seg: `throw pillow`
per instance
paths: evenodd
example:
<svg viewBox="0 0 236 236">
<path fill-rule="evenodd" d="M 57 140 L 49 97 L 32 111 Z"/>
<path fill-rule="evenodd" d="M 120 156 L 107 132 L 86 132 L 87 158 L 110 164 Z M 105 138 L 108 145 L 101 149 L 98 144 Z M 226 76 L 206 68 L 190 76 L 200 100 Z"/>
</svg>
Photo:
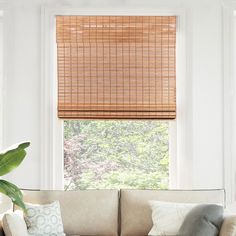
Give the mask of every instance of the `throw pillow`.
<svg viewBox="0 0 236 236">
<path fill-rule="evenodd" d="M 196 204 L 180 203 L 167 202 L 155 201 L 149 201 L 152 210 L 152 214 L 153 226 L 151 230 L 148 235 L 151 236 L 162 236 L 166 235 L 171 236 L 173 235 L 176 236 L 184 220 L 186 215 L 188 214 L 190 210 L 196 206 Z"/>
<path fill-rule="evenodd" d="M 62 218 L 61 217 L 60 206 L 59 201 L 57 201 L 50 204 L 42 205 L 37 205 L 33 204 L 25 203 L 27 211 L 27 213 L 25 216 L 26 223 L 28 227 L 28 233 L 29 235 L 42 236 L 55 236 L 53 235 L 61 236 L 65 236 L 63 228 Z"/>
<path fill-rule="evenodd" d="M 23 213 L 22 211 L 16 210 L 18 211 L 6 213 L 3 217 L 2 222 L 3 230 L 6 236 L 28 236 L 27 228 L 26 224 L 24 220 Z"/>
<path fill-rule="evenodd" d="M 219 205 L 211 204 L 203 204 L 205 205 L 200 205 L 195 207 L 189 212 L 184 221 L 179 231 L 178 235 L 181 236 L 215 236 L 219 235 L 220 228 L 223 221 L 223 207 Z"/>
</svg>

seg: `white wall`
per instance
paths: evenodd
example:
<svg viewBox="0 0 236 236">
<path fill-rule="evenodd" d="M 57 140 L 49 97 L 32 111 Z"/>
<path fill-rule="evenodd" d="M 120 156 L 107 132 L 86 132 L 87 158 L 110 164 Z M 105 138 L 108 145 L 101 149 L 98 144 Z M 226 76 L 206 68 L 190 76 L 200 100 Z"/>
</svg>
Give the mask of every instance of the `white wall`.
<svg viewBox="0 0 236 236">
<path fill-rule="evenodd" d="M 188 109 L 182 112 L 186 114 L 186 121 L 188 125 L 188 140 L 185 145 L 189 148 L 189 154 L 187 158 L 192 165 L 192 170 L 189 177 L 191 183 L 183 184 L 183 187 L 202 188 L 223 188 L 223 94 L 222 63 L 221 6 L 220 1 L 215 0 L 104 0 L 64 0 L 59 2 L 66 5 L 72 5 L 94 9 L 111 7 L 147 8 L 166 8 L 186 10 L 187 16 L 186 22 L 187 38 L 187 61 L 186 66 L 188 86 Z M 3 144 L 6 146 L 24 139 L 30 139 L 32 144 L 27 157 L 22 165 L 14 172 L 8 178 L 23 188 L 39 188 L 40 184 L 40 120 L 40 66 L 40 43 L 41 32 L 40 13 L 43 0 L 8 0 L 9 6 L 5 14 L 5 42 L 4 67 L 6 76 L 4 80 L 5 94 L 4 115 Z M 47 5 L 53 6 L 59 4 L 58 0 L 47 0 Z"/>
<path fill-rule="evenodd" d="M 0 91 L 3 91 L 3 27 L 2 16 L 3 12 L 1 10 L 0 13 Z M 2 130 L 3 122 L 3 96 L 0 96 L 0 130 Z M 0 135 L 0 149 L 2 148 L 3 138 L 1 132 Z"/>
<path fill-rule="evenodd" d="M 222 187 L 223 135 L 223 102 L 222 57 L 221 15 L 221 7 L 215 3 L 214 6 L 196 7 L 192 15 L 193 30 L 192 33 L 192 59 L 191 63 L 192 73 L 191 72 L 193 99 L 192 101 L 193 111 L 193 119 L 192 126 L 193 131 L 194 181 L 194 187 L 200 188 L 205 187 Z"/>
</svg>

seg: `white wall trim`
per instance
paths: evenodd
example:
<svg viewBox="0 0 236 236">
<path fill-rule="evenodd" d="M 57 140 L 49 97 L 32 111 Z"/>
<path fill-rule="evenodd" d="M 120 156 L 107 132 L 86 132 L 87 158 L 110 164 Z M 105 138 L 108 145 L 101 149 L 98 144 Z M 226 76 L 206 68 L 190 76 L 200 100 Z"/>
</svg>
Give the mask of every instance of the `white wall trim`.
<svg viewBox="0 0 236 236">
<path fill-rule="evenodd" d="M 192 29 L 191 22 L 191 11 L 190 10 L 182 12 L 179 18 L 179 26 L 177 38 L 177 62 L 176 66 L 177 72 L 177 82 L 176 86 L 177 96 L 177 156 L 176 158 L 178 163 L 177 166 L 178 181 L 177 188 L 182 189 L 193 189 L 193 147 L 192 143 L 193 139 L 193 131 L 192 124 L 193 120 L 192 115 L 192 103 L 193 105 L 192 96 L 192 92 L 191 61 L 192 63 L 191 38 Z"/>
<path fill-rule="evenodd" d="M 56 54 L 55 46 L 56 48 L 55 41 L 54 16 L 49 9 L 43 8 L 41 10 L 42 27 L 41 38 L 42 45 L 41 56 L 41 102 L 41 162 L 40 189 L 63 189 L 63 184 L 60 179 L 63 179 L 63 167 L 56 165 L 61 162 L 56 159 L 63 157 L 63 131 L 62 124 L 64 123 L 57 119 L 57 93 L 56 89 L 57 87 L 55 75 L 55 52 Z"/>
<path fill-rule="evenodd" d="M 41 74 L 41 123 L 41 172 L 40 189 L 63 189 L 64 168 L 63 165 L 63 122 L 57 119 L 57 91 L 55 54 L 56 56 L 55 31 L 55 16 L 58 15 L 142 15 L 178 15 L 178 38 L 181 39 L 177 43 L 178 62 L 177 65 L 177 89 L 177 114 L 178 112 L 177 127 L 173 124 L 171 129 L 177 140 L 177 144 L 173 144 L 177 147 L 177 152 L 170 154 L 178 161 L 173 162 L 171 169 L 179 168 L 178 174 L 171 177 L 170 188 L 187 188 L 191 186 L 192 182 L 191 176 L 185 177 L 192 174 L 192 163 L 191 154 L 192 148 L 191 144 L 192 136 L 189 126 L 191 123 L 191 114 L 189 118 L 185 115 L 187 108 L 187 95 L 188 97 L 188 102 L 191 102 L 191 97 L 186 91 L 191 91 L 191 81 L 186 81 L 188 70 L 186 70 L 187 65 L 186 54 L 186 15 L 185 10 L 167 9 L 156 10 L 154 9 L 129 9 L 125 8 L 99 9 L 93 10 L 84 8 L 80 9 L 69 7 L 62 7 L 55 8 L 41 7 L 42 29 L 42 37 Z M 186 167 L 184 163 L 187 158 L 190 166 Z M 184 175 L 181 173 L 185 169 Z"/>
<path fill-rule="evenodd" d="M 223 68 L 223 77 L 224 99 L 224 125 L 223 123 L 224 131 L 224 140 L 223 138 L 224 146 L 224 162 L 223 171 L 224 187 L 226 191 L 226 205 L 228 206 L 236 203 L 236 197 L 235 199 L 236 192 L 236 188 L 235 184 L 236 176 L 236 168 L 235 166 L 236 162 L 235 158 L 236 152 L 235 141 L 236 143 L 236 107 L 235 109 L 236 101 L 236 87 L 234 71 L 234 67 L 235 59 L 234 52 L 235 43 L 233 43 L 235 30 L 234 27 L 234 10 L 236 10 L 236 5 L 234 1 L 229 4 L 223 4 L 222 10 L 223 18 Z"/>
<path fill-rule="evenodd" d="M 171 133 L 170 142 L 172 142 L 171 146 L 176 145 L 176 148 L 171 148 L 170 158 L 171 156 L 170 162 L 175 162 L 170 165 L 170 171 L 172 174 L 170 176 L 170 188 L 185 189 L 191 189 L 193 186 L 193 168 L 192 139 L 193 135 L 191 125 L 192 127 L 192 82 L 190 78 L 191 62 L 191 46 L 190 41 L 191 27 L 189 27 L 191 23 L 189 17 L 191 13 L 184 10 L 179 11 L 181 12 L 175 13 L 178 17 L 177 42 L 176 76 L 177 78 L 176 88 L 177 94 L 176 93 L 177 105 L 177 118 L 175 123 L 171 125 Z M 174 130 L 173 130 L 172 126 L 175 126 Z"/>
</svg>

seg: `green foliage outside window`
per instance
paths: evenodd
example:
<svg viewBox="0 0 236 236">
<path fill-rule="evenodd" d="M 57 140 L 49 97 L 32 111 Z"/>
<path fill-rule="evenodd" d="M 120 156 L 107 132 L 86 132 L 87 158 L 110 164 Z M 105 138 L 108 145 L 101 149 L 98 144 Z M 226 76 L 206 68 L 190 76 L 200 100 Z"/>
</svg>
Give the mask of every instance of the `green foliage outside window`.
<svg viewBox="0 0 236 236">
<path fill-rule="evenodd" d="M 86 120 L 80 121 L 72 120 L 64 121 L 64 158 L 65 190 L 88 189 L 110 189 L 119 188 L 152 189 L 164 189 L 168 187 L 169 175 L 169 137 L 168 135 L 169 123 L 162 121 L 119 121 L 115 120 L 103 121 L 92 121 Z"/>
</svg>

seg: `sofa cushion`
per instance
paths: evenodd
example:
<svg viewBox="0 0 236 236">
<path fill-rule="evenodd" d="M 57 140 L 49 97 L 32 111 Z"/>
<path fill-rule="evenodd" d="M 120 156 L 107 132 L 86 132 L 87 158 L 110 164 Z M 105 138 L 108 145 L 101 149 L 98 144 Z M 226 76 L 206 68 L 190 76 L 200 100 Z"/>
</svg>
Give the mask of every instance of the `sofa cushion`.
<svg viewBox="0 0 236 236">
<path fill-rule="evenodd" d="M 148 233 L 152 227 L 151 209 L 149 205 L 149 201 L 152 200 L 173 202 L 188 203 L 213 203 L 220 204 L 224 205 L 224 190 L 195 190 L 191 191 L 183 190 L 127 190 L 121 190 L 121 236 L 139 236 L 148 235 Z"/>
<path fill-rule="evenodd" d="M 118 214 L 119 192 L 118 190 L 82 190 L 80 191 L 23 191 L 25 203 L 26 202 L 37 204 L 47 204 L 57 200 L 60 202 L 61 211 L 64 228 L 66 235 L 93 235 L 116 236 L 118 235 Z"/>
</svg>

